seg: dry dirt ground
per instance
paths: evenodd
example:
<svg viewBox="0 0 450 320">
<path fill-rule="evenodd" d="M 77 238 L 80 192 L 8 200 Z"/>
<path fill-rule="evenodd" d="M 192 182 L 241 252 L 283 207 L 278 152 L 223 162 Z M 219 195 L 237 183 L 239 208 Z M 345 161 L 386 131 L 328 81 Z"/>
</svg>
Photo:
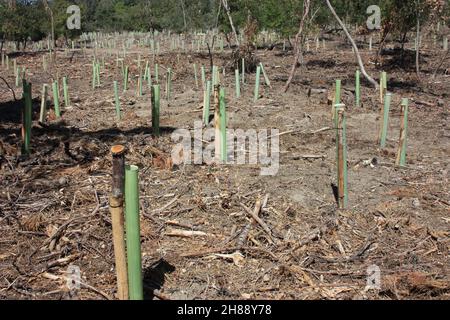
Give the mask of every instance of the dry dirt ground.
<svg viewBox="0 0 450 320">
<path fill-rule="evenodd" d="M 78 50 L 74 55 L 59 51 L 57 62 L 47 73 L 42 71 L 42 53 L 17 54 L 18 65 L 27 65 L 33 87 L 34 116 L 31 157 L 20 156 L 20 102 L 14 103 L 11 92 L 0 83 L 0 299 L 94 299 L 115 298 L 116 289 L 110 215 L 108 207 L 111 179 L 110 146 L 123 143 L 128 149 L 127 162 L 140 167 L 141 231 L 145 294 L 147 299 L 448 299 L 450 292 L 449 263 L 450 201 L 448 184 L 449 172 L 449 102 L 450 76 L 444 72 L 449 63 L 443 65 L 434 81 L 428 81 L 443 52 L 431 49 L 428 42 L 421 61 L 423 76 L 421 84 L 416 78 L 413 65 L 399 66 L 394 51 L 388 50 L 382 56 L 383 66 L 373 64 L 375 51 L 362 50 L 367 70 L 378 79 L 380 70 L 387 70 L 393 99 L 390 117 L 387 146 L 383 151 L 376 144 L 380 119 L 379 94 L 363 80 L 362 91 L 363 108 L 354 107 L 354 74 L 356 66 L 351 47 L 338 37 L 326 41 L 327 48 L 305 54 L 305 67 L 299 69 L 288 94 L 281 92 L 294 56 L 280 48 L 258 50 L 257 54 L 267 69 L 273 87 L 261 88 L 261 99 L 253 103 L 254 74 L 247 74 L 242 98 L 234 98 L 234 75 L 228 70 L 222 82 L 226 89 L 230 128 L 292 131 L 280 136 L 280 168 L 276 176 L 260 176 L 260 165 L 188 165 L 170 168 L 165 163 L 174 145 L 170 134 L 177 128 L 193 129 L 195 121 L 200 121 L 203 92 L 195 87 L 192 64 L 210 66 L 207 54 L 164 53 L 155 59 L 161 66 L 162 81 L 167 67 L 174 70 L 172 101 L 162 100 L 161 115 L 162 137 L 152 137 L 150 95 L 146 86 L 142 97 L 136 97 L 137 53 L 152 63 L 152 56 L 146 50 L 135 48 L 129 52 L 126 63 L 131 67 L 130 89 L 120 97 L 124 116 L 121 122 L 115 120 L 112 80 L 122 81 L 114 57 L 107 58 L 101 73 L 101 88 L 91 88 L 92 49 L 85 56 Z M 332 90 L 335 79 L 343 79 L 343 102 L 347 105 L 349 188 L 349 207 L 345 210 L 337 210 L 332 185 L 336 183 L 335 131 L 319 129 L 333 126 L 326 93 L 307 95 L 309 88 Z M 38 124 L 42 83 L 49 83 L 58 70 L 59 76 L 69 76 L 72 106 L 63 110 L 63 121 L 54 120 L 51 115 L 44 125 Z M 400 101 L 402 97 L 410 98 L 410 107 L 407 168 L 394 167 L 400 125 Z M 271 236 L 258 224 L 253 224 L 239 254 L 237 247 L 242 230 L 252 222 L 241 204 L 253 209 L 258 199 L 266 202 L 260 215 L 271 231 Z M 83 283 L 80 290 L 69 293 L 64 276 L 69 265 L 79 266 Z M 367 267 L 377 265 L 381 270 L 381 289 L 366 291 Z M 202 231 L 206 236 L 184 238 L 167 235 L 174 229 Z M 215 64 L 221 66 L 228 63 L 231 51 L 215 55 Z M 1 74 L 12 86 L 15 80 L 11 70 L 1 69 Z M 21 88 L 14 88 L 17 97 L 21 98 Z M 407 61 L 415 54 L 408 50 Z"/>
</svg>

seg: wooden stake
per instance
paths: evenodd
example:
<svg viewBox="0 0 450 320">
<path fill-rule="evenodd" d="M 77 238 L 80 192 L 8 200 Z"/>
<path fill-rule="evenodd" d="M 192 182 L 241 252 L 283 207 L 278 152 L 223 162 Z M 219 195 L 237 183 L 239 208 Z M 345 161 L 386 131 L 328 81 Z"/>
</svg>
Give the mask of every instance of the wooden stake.
<svg viewBox="0 0 450 320">
<path fill-rule="evenodd" d="M 128 286 L 127 265 L 125 245 L 124 226 L 124 213 L 123 209 L 124 197 L 125 156 L 125 147 L 119 145 L 111 147 L 113 172 L 112 193 L 110 197 L 110 211 L 112 219 L 112 229 L 115 260 L 117 283 L 117 295 L 120 300 L 128 300 Z"/>
<path fill-rule="evenodd" d="M 384 96 L 387 90 L 387 74 L 386 72 L 382 72 L 380 78 L 380 103 L 383 103 L 384 101 Z"/>
<path fill-rule="evenodd" d="M 337 156 L 338 186 L 338 205 L 340 209 L 345 209 L 347 205 L 348 201 L 347 178 L 347 157 L 346 134 L 345 107 L 345 105 L 341 104 L 337 104 L 335 107 L 337 114 L 337 137 L 338 135 L 337 144 Z"/>
<path fill-rule="evenodd" d="M 271 89 L 271 83 L 269 79 L 267 74 L 266 73 L 265 69 L 262 63 L 260 63 L 261 70 L 262 70 L 266 85 L 270 87 Z"/>
</svg>

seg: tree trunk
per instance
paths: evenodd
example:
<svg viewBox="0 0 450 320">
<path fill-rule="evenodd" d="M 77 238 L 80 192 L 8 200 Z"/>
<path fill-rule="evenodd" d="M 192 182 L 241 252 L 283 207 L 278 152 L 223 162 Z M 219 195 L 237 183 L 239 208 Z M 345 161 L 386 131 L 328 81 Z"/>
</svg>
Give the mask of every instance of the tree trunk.
<svg viewBox="0 0 450 320">
<path fill-rule="evenodd" d="M 51 21 L 51 32 L 52 42 L 53 48 L 56 48 L 55 30 L 54 23 L 54 19 L 53 12 L 48 3 L 47 0 L 42 0 L 44 6 L 46 10 L 49 13 Z"/>
<path fill-rule="evenodd" d="M 305 0 L 304 3 L 303 11 L 303 15 L 300 22 L 299 30 L 296 36 L 294 44 L 295 48 L 294 61 L 292 66 L 291 69 L 289 77 L 284 88 L 284 92 L 287 92 L 289 88 L 295 74 L 299 60 L 300 59 L 302 55 L 303 45 L 303 36 L 302 38 L 304 26 L 307 17 L 309 13 L 310 5 L 311 1 L 309 0 Z"/>
<path fill-rule="evenodd" d="M 184 31 L 187 31 L 187 23 L 186 18 L 185 7 L 184 0 L 180 0 L 183 16 L 184 26 Z"/>
<path fill-rule="evenodd" d="M 355 42 L 349 33 L 345 25 L 339 17 L 335 11 L 329 0 L 325 0 L 331 12 L 336 19 L 339 24 L 344 31 L 347 37 L 351 43 L 354 49 L 361 72 L 368 81 L 373 84 L 376 89 L 380 88 L 379 87 L 379 84 L 369 75 L 367 73 L 364 67 L 363 62 L 358 49 Z"/>
<path fill-rule="evenodd" d="M 401 63 L 402 67 L 404 63 L 405 51 L 405 45 L 407 36 L 407 32 L 405 32 L 402 37 L 401 42 Z"/>
<path fill-rule="evenodd" d="M 417 24 L 416 43 L 416 63 L 415 61 L 416 67 L 416 72 L 417 76 L 419 79 L 420 81 L 420 47 L 421 43 L 420 38 L 420 12 L 418 7 L 417 10 Z"/>
<path fill-rule="evenodd" d="M 235 37 L 237 46 L 240 47 L 240 45 L 237 33 L 232 19 L 229 6 L 227 0 L 222 0 L 222 5 L 223 3 L 224 8 L 226 11 L 230 24 Z"/>
<path fill-rule="evenodd" d="M 390 32 L 391 28 L 390 24 L 386 24 L 384 28 L 383 32 L 381 35 L 380 43 L 379 48 L 377 52 L 376 58 L 375 60 L 377 65 L 378 65 L 380 56 L 381 56 L 385 46 L 387 38 Z"/>
</svg>

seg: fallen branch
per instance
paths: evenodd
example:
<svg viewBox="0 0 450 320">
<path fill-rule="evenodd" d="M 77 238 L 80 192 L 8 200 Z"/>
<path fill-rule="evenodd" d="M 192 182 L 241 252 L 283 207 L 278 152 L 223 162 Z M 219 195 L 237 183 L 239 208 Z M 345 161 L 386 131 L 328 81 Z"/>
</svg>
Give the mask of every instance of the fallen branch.
<svg viewBox="0 0 450 320">
<path fill-rule="evenodd" d="M 296 155 L 291 157 L 292 160 L 309 159 L 325 159 L 326 157 L 326 155 Z"/>
<path fill-rule="evenodd" d="M 162 207 L 158 209 L 153 210 L 152 213 L 155 214 L 160 213 L 162 212 L 176 202 L 180 197 L 180 195 L 178 195 L 175 197 L 165 205 Z"/>
<path fill-rule="evenodd" d="M 232 247 L 228 248 L 224 248 L 207 250 L 202 252 L 199 252 L 189 253 L 181 255 L 181 257 L 186 258 L 196 258 L 219 253 L 237 251 L 253 251 L 260 252 L 264 253 L 272 258 L 272 260 L 276 262 L 280 261 L 280 260 L 276 255 L 269 251 L 265 249 L 256 247 Z"/>
<path fill-rule="evenodd" d="M 276 241 L 272 235 L 272 232 L 265 222 L 260 218 L 259 217 L 259 213 L 261 210 L 262 205 L 260 200 L 258 200 L 255 206 L 254 211 L 252 211 L 242 203 L 240 203 L 247 213 L 251 215 L 251 216 L 263 229 L 269 236 L 271 241 L 275 243 Z"/>
<path fill-rule="evenodd" d="M 204 232 L 200 231 L 191 231 L 175 229 L 169 229 L 165 234 L 166 236 L 185 237 L 187 238 L 192 237 L 197 237 L 195 236 L 204 237 L 208 235 Z"/>
<path fill-rule="evenodd" d="M 275 135 L 270 136 L 270 138 L 280 137 L 281 136 L 294 133 L 306 134 L 310 134 L 312 135 L 326 131 L 333 130 L 335 129 L 329 127 L 325 127 L 314 131 L 309 132 L 305 131 L 302 131 L 298 129 L 291 130 L 279 133 Z"/>
</svg>

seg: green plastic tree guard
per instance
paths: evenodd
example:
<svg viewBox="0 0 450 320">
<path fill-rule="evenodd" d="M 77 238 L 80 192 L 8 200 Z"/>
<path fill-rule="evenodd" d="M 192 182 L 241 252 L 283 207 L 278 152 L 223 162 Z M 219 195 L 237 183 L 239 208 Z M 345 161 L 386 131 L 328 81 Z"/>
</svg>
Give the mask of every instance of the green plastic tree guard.
<svg viewBox="0 0 450 320">
<path fill-rule="evenodd" d="M 236 94 L 236 98 L 240 98 L 240 78 L 239 71 L 237 68 L 235 71 L 235 84 Z"/>
<path fill-rule="evenodd" d="M 221 151 L 221 161 L 224 163 L 228 162 L 227 161 L 227 135 L 226 110 L 225 89 L 221 87 L 220 92 L 219 98 L 220 104 L 220 121 Z"/>
<path fill-rule="evenodd" d="M 254 98 L 255 103 L 259 98 L 259 91 L 260 81 L 261 67 L 259 66 L 257 67 L 256 76 L 255 84 L 254 97 Z"/>
<path fill-rule="evenodd" d="M 391 100 L 392 94 L 388 92 L 388 93 L 385 94 L 384 103 L 383 114 L 381 131 L 380 138 L 380 144 L 381 148 L 385 148 L 386 146 L 387 132 L 388 128 L 389 116 Z"/>
<path fill-rule="evenodd" d="M 212 84 L 210 80 L 208 80 L 206 84 L 206 89 L 204 93 L 204 101 L 203 118 L 205 126 L 206 126 L 209 124 L 210 104 L 211 90 L 211 86 Z"/>
<path fill-rule="evenodd" d="M 118 120 L 121 120 L 122 116 L 121 115 L 120 102 L 118 92 L 118 82 L 116 81 L 114 81 L 114 89 L 115 103 L 116 115 Z"/>
<path fill-rule="evenodd" d="M 142 258 L 141 255 L 140 230 L 139 203 L 139 182 L 138 178 L 139 170 L 137 166 L 132 165 L 130 166 L 126 166 L 125 173 L 125 211 L 126 233 L 127 258 L 128 266 L 129 296 L 129 300 L 143 300 Z"/>
<path fill-rule="evenodd" d="M 42 93 L 41 104 L 40 113 L 39 122 L 44 123 L 47 107 L 47 101 L 48 89 L 48 85 L 44 83 Z"/>
<path fill-rule="evenodd" d="M 155 136 L 159 136 L 160 134 L 160 128 L 159 124 L 160 120 L 160 85 L 153 85 L 152 88 L 151 100 L 152 102 L 152 124 L 153 132 Z"/>
<path fill-rule="evenodd" d="M 70 101 L 68 89 L 67 77 L 63 77 L 63 90 L 65 105 L 67 108 L 70 104 Z"/>
<path fill-rule="evenodd" d="M 60 112 L 59 99 L 59 92 L 58 88 L 57 81 L 54 81 L 52 85 L 53 96 L 54 100 L 54 104 L 55 114 L 57 118 L 60 118 L 61 116 Z"/>
<path fill-rule="evenodd" d="M 23 124 L 23 132 L 24 136 L 23 137 L 24 141 L 23 142 L 23 146 L 22 150 L 24 154 L 29 154 L 30 152 L 31 131 L 32 121 L 32 87 L 31 83 L 27 83 L 24 79 L 23 81 L 23 97 L 24 101 Z"/>
<path fill-rule="evenodd" d="M 356 103 L 356 107 L 360 107 L 361 106 L 360 97 L 361 92 L 360 83 L 360 72 L 359 68 L 356 72 L 355 81 L 355 93 Z"/>
</svg>

